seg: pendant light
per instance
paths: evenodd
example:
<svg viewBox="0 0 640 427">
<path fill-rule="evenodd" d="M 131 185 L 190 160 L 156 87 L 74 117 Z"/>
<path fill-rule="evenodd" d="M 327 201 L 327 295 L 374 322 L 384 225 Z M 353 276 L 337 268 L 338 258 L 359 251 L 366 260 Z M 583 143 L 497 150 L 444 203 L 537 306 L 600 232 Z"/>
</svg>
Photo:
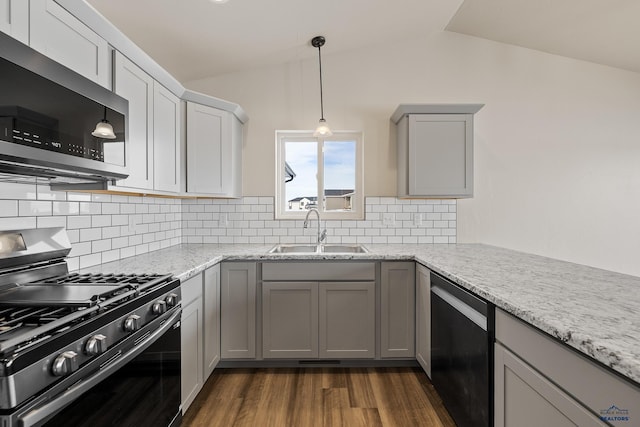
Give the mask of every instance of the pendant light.
<svg viewBox="0 0 640 427">
<path fill-rule="evenodd" d="M 97 123 L 95 130 L 91 133 L 94 137 L 105 139 L 115 139 L 116 137 L 112 126 L 109 122 L 106 117 L 107 113 L 107 108 L 105 105 L 104 110 L 104 117 L 101 121 Z"/>
<path fill-rule="evenodd" d="M 328 137 L 333 134 L 324 117 L 323 110 L 323 90 L 322 77 L 321 54 L 321 48 L 325 43 L 326 39 L 322 36 L 315 36 L 311 41 L 311 46 L 318 48 L 319 68 L 320 94 L 321 117 L 318 126 L 313 135 L 315 137 Z"/>
</svg>

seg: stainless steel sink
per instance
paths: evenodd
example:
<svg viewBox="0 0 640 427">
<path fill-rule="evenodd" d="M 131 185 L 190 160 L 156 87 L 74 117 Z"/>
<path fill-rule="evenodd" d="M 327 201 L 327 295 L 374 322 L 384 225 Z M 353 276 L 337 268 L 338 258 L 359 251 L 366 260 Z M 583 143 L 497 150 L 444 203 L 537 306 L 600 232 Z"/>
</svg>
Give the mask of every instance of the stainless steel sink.
<svg viewBox="0 0 640 427">
<path fill-rule="evenodd" d="M 310 253 L 308 254 L 317 253 L 367 253 L 368 251 L 364 246 L 360 245 L 306 245 L 284 244 L 280 244 L 270 249 L 268 253 L 276 254 L 283 253 Z"/>
<path fill-rule="evenodd" d="M 321 252 L 328 253 L 367 253 L 368 251 L 364 246 L 360 245 L 322 245 L 321 248 Z"/>
<path fill-rule="evenodd" d="M 316 245 L 277 245 L 268 252 L 270 253 L 314 253 L 318 250 Z"/>
</svg>

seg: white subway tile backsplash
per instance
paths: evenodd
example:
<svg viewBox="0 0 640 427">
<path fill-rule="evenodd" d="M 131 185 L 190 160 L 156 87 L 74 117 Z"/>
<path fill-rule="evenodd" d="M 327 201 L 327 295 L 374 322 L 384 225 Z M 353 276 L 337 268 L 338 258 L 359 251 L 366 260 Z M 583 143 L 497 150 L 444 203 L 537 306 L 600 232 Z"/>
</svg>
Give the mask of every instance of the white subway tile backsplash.
<svg viewBox="0 0 640 427">
<path fill-rule="evenodd" d="M 39 186 L 0 183 L 0 229 L 13 229 L 58 226 L 65 226 L 73 248 L 68 261 L 71 270 L 128 257 L 183 243 L 239 244 L 244 243 L 264 244 L 291 243 L 309 244 L 315 241 L 316 223 L 303 230 L 303 220 L 274 220 L 273 197 L 247 197 L 235 200 L 218 199 L 176 199 L 115 195 L 54 192 Z M 366 218 L 362 220 L 334 220 L 322 221 L 321 227 L 327 229 L 327 242 L 337 244 L 456 243 L 456 200 L 400 200 L 393 197 L 367 197 L 365 201 Z M 421 223 L 417 224 L 414 217 L 417 212 L 423 217 Z M 388 225 L 388 216 L 394 221 Z"/>
<path fill-rule="evenodd" d="M 182 216 L 182 235 L 190 242 L 221 243 L 312 243 L 315 237 L 315 223 L 307 229 L 302 229 L 302 220 L 273 220 L 273 197 L 246 197 L 244 199 L 230 200 L 201 199 L 197 201 L 183 201 L 184 212 Z M 359 243 L 433 243 L 436 236 L 455 238 L 456 232 L 455 200 L 401 200 L 391 197 L 367 197 L 365 206 L 366 220 L 334 220 L 322 221 L 322 227 L 327 229 L 327 242 L 338 244 Z M 219 226 L 217 213 L 212 221 L 192 221 L 192 206 L 204 206 L 204 212 L 219 212 L 227 217 L 228 223 L 224 226 Z M 392 216 L 394 221 L 392 225 L 383 224 L 382 213 Z M 416 213 L 421 213 L 421 222 L 417 226 L 414 217 Z M 205 239 L 192 239 L 200 235 L 206 235 Z"/>
<path fill-rule="evenodd" d="M 9 217 L 5 218 L 0 218 L 0 228 L 4 230 L 8 230 L 28 228 L 36 228 L 37 223 L 36 221 L 36 217 Z"/>
<path fill-rule="evenodd" d="M 77 215 L 80 213 L 79 202 L 59 201 L 54 201 L 52 204 L 52 210 L 54 215 Z"/>
<path fill-rule="evenodd" d="M 27 200 L 25 199 L 36 200 L 37 198 L 37 186 L 32 184 L 12 183 L 0 183 L 0 198 L 5 199 L 10 199 Z"/>
<path fill-rule="evenodd" d="M 36 219 L 36 224 L 37 228 L 60 227 L 66 227 L 66 217 L 62 216 L 41 216 Z"/>
<path fill-rule="evenodd" d="M 91 227 L 95 228 L 98 227 L 104 227 L 111 226 L 112 224 L 112 217 L 109 215 L 95 215 L 91 217 Z"/>
<path fill-rule="evenodd" d="M 85 229 L 81 229 L 80 232 L 80 241 L 82 242 L 95 240 L 102 239 L 102 230 L 99 228 L 87 228 Z"/>
<path fill-rule="evenodd" d="M 19 216 L 39 216 L 52 215 L 52 201 L 41 201 L 23 200 L 19 200 L 18 211 Z"/>
<path fill-rule="evenodd" d="M 67 216 L 67 228 L 70 229 L 91 228 L 91 216 L 85 215 L 83 216 Z"/>
<path fill-rule="evenodd" d="M 0 200 L 0 217 L 13 217 L 18 216 L 18 200 Z"/>
<path fill-rule="evenodd" d="M 101 214 L 101 203 L 87 202 L 81 202 L 79 203 L 80 209 L 80 214 L 87 215 L 92 215 Z"/>
</svg>

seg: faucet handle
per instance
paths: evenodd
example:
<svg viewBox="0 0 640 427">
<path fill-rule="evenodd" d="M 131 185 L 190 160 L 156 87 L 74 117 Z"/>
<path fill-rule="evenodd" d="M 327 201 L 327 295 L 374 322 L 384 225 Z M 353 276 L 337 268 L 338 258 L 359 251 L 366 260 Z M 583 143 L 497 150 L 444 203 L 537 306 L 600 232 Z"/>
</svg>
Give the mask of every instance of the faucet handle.
<svg viewBox="0 0 640 427">
<path fill-rule="evenodd" d="M 326 239 L 327 235 L 327 231 L 328 230 L 324 229 L 319 236 L 319 243 L 320 243 Z"/>
</svg>

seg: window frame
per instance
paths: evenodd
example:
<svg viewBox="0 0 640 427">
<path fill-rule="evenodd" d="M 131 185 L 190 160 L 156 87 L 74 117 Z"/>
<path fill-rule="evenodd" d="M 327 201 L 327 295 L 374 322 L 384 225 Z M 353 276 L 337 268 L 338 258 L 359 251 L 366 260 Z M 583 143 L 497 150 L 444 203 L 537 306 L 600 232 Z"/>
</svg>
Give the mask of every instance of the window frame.
<svg viewBox="0 0 640 427">
<path fill-rule="evenodd" d="M 275 205 L 274 209 L 275 219 L 304 219 L 308 211 L 286 211 L 286 187 L 285 178 L 286 142 L 293 142 L 298 141 L 303 142 L 316 141 L 318 153 L 317 188 L 318 200 L 324 193 L 324 159 L 322 155 L 322 149 L 325 141 L 340 141 L 351 140 L 355 141 L 356 150 L 355 157 L 355 183 L 354 194 L 351 201 L 351 211 L 347 211 L 324 210 L 324 203 L 318 203 L 317 208 L 323 220 L 364 219 L 364 164 L 363 133 L 359 131 L 335 131 L 331 137 L 314 137 L 312 130 L 301 131 L 287 130 L 276 130 L 276 184 Z"/>
</svg>

